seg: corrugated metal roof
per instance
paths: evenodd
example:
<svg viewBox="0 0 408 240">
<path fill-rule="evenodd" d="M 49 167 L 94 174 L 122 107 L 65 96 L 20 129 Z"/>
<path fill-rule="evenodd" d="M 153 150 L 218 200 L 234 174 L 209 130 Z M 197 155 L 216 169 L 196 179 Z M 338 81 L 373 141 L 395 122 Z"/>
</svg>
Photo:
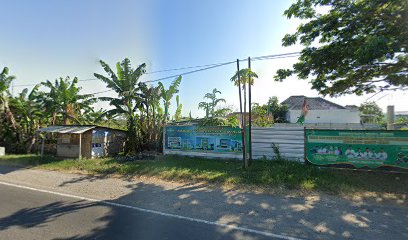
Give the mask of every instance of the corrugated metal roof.
<svg viewBox="0 0 408 240">
<path fill-rule="evenodd" d="M 74 126 L 51 126 L 37 130 L 38 132 L 57 133 L 63 133 L 76 134 L 80 134 L 92 129 L 96 128 L 98 126 L 78 126 L 72 125 Z"/>
</svg>

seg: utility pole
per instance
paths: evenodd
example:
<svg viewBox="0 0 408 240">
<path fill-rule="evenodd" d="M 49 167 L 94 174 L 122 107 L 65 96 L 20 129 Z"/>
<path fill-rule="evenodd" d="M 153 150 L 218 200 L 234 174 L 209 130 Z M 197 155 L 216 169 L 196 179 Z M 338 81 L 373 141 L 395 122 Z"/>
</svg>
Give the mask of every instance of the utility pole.
<svg viewBox="0 0 408 240">
<path fill-rule="evenodd" d="M 249 161 L 248 165 L 250 166 L 252 163 L 252 109 L 251 111 L 252 106 L 251 89 L 252 81 L 251 77 L 247 76 L 249 77 L 248 92 L 249 90 L 248 98 L 249 96 L 249 146 Z M 251 59 L 252 58 L 248 57 L 248 70 L 251 71 Z"/>
<path fill-rule="evenodd" d="M 238 72 L 240 71 L 239 64 L 239 59 L 237 59 L 237 70 L 238 84 L 239 94 L 240 112 L 241 130 L 242 139 L 242 143 L 243 161 L 243 167 L 245 168 L 247 167 L 246 154 L 245 128 L 244 124 L 242 108 L 242 104 L 241 89 L 240 73 Z"/>
</svg>

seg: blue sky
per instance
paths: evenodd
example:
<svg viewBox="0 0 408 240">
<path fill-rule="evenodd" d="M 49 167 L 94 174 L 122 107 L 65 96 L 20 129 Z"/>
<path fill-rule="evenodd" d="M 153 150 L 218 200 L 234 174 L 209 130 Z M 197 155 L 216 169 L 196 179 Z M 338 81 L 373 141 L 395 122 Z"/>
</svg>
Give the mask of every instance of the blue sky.
<svg viewBox="0 0 408 240">
<path fill-rule="evenodd" d="M 97 61 L 101 59 L 112 65 L 126 57 L 130 58 L 134 66 L 146 62 L 148 72 L 159 70 L 231 61 L 235 59 L 298 51 L 300 46 L 285 48 L 281 46 L 281 39 L 287 33 L 294 32 L 300 22 L 296 20 L 288 20 L 283 15 L 283 11 L 290 6 L 291 1 L 254 0 L 250 1 L 216 0 L 197 1 L 175 0 L 132 1 L 128 0 L 74 0 L 66 1 L 44 0 L 33 1 L 25 0 L 0 0 L 3 9 L 0 19 L 3 34 L 0 38 L 0 67 L 8 66 L 12 74 L 16 76 L 15 85 L 38 83 L 47 79 L 52 80 L 61 76 L 76 76 L 81 79 L 93 78 L 93 72 L 103 73 Z M 190 109 L 195 117 L 205 114 L 196 107 L 206 92 L 210 92 L 214 88 L 221 90 L 228 104 L 237 109 L 238 103 L 237 90 L 229 80 L 237 67 L 233 64 L 227 66 L 184 76 L 179 93 L 184 107 L 183 111 L 186 116 Z M 252 66 L 259 76 L 253 90 L 254 102 L 265 103 L 269 96 L 278 96 L 281 101 L 292 95 L 318 96 L 316 92 L 311 90 L 307 81 L 300 81 L 292 78 L 282 83 L 273 82 L 273 76 L 277 69 L 291 66 L 296 59 L 284 59 L 254 62 Z M 382 98 L 378 102 L 383 109 L 389 104 L 396 104 L 396 110 L 408 110 L 401 100 L 406 98 L 406 93 L 379 94 L 371 100 Z M 104 84 L 98 81 L 81 82 L 84 94 L 106 90 Z M 360 104 L 370 96 L 349 96 L 331 99 L 340 104 Z M 141 80 L 152 80 L 184 72 L 180 71 L 144 75 Z M 14 93 L 21 91 L 24 87 L 14 87 Z M 167 86 L 172 79 L 163 81 Z M 99 104 L 97 108 L 105 105 Z"/>
</svg>

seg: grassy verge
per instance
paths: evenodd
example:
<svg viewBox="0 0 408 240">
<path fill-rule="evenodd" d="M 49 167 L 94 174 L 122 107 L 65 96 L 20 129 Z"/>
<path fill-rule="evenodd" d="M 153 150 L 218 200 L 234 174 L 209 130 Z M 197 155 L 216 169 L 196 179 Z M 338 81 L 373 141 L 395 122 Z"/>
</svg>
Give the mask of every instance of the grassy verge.
<svg viewBox="0 0 408 240">
<path fill-rule="evenodd" d="M 74 159 L 58 160 L 48 156 L 42 160 L 36 155 L 11 155 L 0 158 L 0 163 L 7 164 L 16 163 L 22 165 L 51 170 L 78 171 L 89 174 L 115 174 L 125 176 L 152 176 L 166 180 L 179 181 L 206 181 L 211 183 L 265 187 L 276 187 L 308 191 L 315 190 L 333 194 L 344 193 L 348 194 L 360 191 L 366 191 L 397 194 L 408 194 L 408 174 L 385 173 L 332 169 L 320 169 L 314 166 L 306 165 L 294 162 L 280 161 L 257 161 L 247 170 L 241 169 L 241 162 L 234 160 L 218 160 L 173 156 L 167 156 L 154 160 L 139 161 L 120 163 L 113 158 L 73 160 Z"/>
</svg>

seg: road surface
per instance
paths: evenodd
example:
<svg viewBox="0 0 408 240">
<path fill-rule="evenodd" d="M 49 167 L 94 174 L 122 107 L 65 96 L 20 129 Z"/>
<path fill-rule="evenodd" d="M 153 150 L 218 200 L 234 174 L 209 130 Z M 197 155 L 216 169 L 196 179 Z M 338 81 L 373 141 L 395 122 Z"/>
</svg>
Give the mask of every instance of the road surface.
<svg viewBox="0 0 408 240">
<path fill-rule="evenodd" d="M 203 222 L 196 222 L 191 219 L 179 219 L 174 216 L 165 216 L 129 208 L 124 205 L 113 206 L 102 202 L 96 202 L 27 189 L 0 184 L 0 239 L 128 239 L 243 239 L 283 239 L 265 236 L 261 233 L 254 233 L 227 228 Z"/>
<path fill-rule="evenodd" d="M 99 176 L 93 176 L 1 166 L 0 164 L 0 239 L 394 239 L 408 239 L 408 208 L 404 198 L 392 204 L 384 204 L 368 202 L 363 199 L 354 201 L 343 199 L 339 197 L 317 194 L 298 196 L 260 193 L 211 187 L 206 184 L 172 183 L 151 179 L 122 179 Z M 376 195 L 375 200 L 385 199 L 386 196 Z"/>
</svg>

